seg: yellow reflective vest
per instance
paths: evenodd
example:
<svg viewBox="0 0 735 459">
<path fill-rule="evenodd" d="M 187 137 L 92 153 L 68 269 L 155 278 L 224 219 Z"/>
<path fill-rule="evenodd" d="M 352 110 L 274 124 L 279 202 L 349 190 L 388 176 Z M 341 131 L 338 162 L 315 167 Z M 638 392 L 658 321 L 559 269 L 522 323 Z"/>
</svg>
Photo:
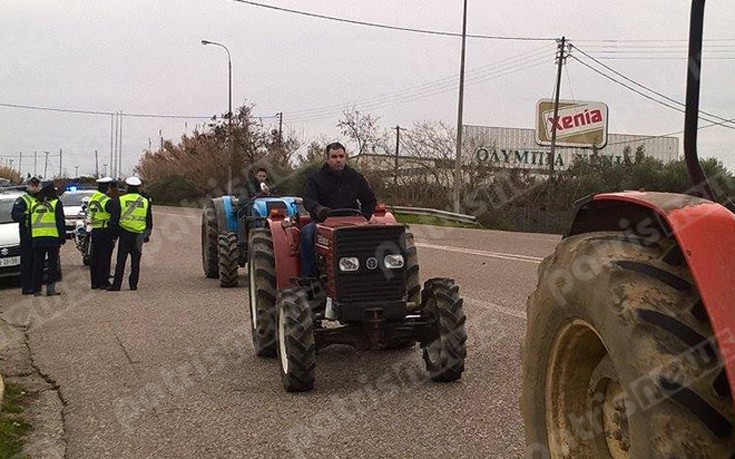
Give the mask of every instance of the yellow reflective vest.
<svg viewBox="0 0 735 459">
<path fill-rule="evenodd" d="M 106 206 L 110 199 L 106 194 L 96 191 L 91 197 L 87 206 L 88 211 L 93 229 L 102 229 L 108 227 L 111 216 L 105 209 Z"/>
<path fill-rule="evenodd" d="M 120 197 L 120 215 L 119 226 L 123 229 L 133 233 L 143 233 L 146 228 L 146 220 L 149 204 L 148 199 L 136 193 L 129 193 Z"/>
<path fill-rule="evenodd" d="M 26 228 L 30 228 L 30 217 L 33 206 L 37 201 L 35 197 L 28 193 L 26 193 L 21 196 L 21 198 L 25 204 L 24 217 L 24 223 Z"/>
<path fill-rule="evenodd" d="M 54 237 L 59 238 L 59 234 L 56 219 L 56 210 L 58 203 L 58 199 L 54 199 L 50 201 L 35 201 L 30 211 L 31 235 L 32 238 L 49 237 Z"/>
</svg>

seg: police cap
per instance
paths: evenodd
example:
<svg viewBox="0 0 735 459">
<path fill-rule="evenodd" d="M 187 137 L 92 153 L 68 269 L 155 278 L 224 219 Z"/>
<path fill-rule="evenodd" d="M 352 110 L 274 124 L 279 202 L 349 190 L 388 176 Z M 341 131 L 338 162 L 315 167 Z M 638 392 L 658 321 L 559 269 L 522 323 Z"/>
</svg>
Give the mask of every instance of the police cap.
<svg viewBox="0 0 735 459">
<path fill-rule="evenodd" d="M 126 184 L 130 186 L 138 186 L 142 185 L 142 183 L 140 179 L 137 177 L 134 176 L 127 178 L 125 181 Z"/>
</svg>

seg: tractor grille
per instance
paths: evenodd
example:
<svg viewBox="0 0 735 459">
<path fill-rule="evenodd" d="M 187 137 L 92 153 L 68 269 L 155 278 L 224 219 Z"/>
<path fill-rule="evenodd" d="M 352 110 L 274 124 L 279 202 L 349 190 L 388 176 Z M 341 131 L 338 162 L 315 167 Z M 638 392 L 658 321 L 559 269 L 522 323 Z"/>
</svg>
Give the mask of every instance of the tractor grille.
<svg viewBox="0 0 735 459">
<path fill-rule="evenodd" d="M 383 258 L 388 254 L 404 253 L 401 243 L 404 232 L 404 226 L 370 226 L 338 228 L 335 232 L 335 271 L 337 299 L 340 303 L 399 301 L 405 300 L 405 266 L 400 269 L 390 270 L 383 268 Z M 356 272 L 340 272 L 339 259 L 343 257 L 357 257 L 361 265 Z M 367 260 L 374 256 L 378 262 L 377 268 L 371 270 L 367 266 Z"/>
</svg>

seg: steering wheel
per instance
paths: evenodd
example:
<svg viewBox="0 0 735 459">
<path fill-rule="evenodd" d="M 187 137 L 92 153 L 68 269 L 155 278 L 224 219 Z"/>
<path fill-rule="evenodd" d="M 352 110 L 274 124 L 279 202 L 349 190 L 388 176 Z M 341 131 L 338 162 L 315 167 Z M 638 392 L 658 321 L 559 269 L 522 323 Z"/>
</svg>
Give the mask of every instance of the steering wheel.
<svg viewBox="0 0 735 459">
<path fill-rule="evenodd" d="M 360 216 L 362 215 L 360 210 L 352 208 L 339 208 L 335 209 L 331 209 L 331 216 L 333 217 L 348 216 Z"/>
</svg>

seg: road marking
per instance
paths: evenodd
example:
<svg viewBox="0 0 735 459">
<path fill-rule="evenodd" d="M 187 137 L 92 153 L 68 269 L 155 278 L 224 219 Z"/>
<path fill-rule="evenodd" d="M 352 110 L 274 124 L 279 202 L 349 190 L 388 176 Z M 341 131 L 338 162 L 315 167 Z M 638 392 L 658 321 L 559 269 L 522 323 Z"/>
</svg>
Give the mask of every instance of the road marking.
<svg viewBox="0 0 735 459">
<path fill-rule="evenodd" d="M 491 252 L 457 247 L 449 246 L 442 246 L 417 242 L 415 245 L 419 247 L 438 250 L 482 256 L 492 258 L 507 260 L 517 261 L 535 264 L 540 264 L 544 257 L 539 257 L 502 253 Z"/>
<path fill-rule="evenodd" d="M 517 310 L 499 305 L 491 302 L 483 301 L 471 298 L 463 298 L 464 303 L 474 307 L 478 307 L 507 315 L 526 321 L 527 319 L 525 313 Z"/>
<path fill-rule="evenodd" d="M 154 210 L 153 209 L 153 214 L 156 215 L 166 215 L 178 217 L 195 218 L 199 218 L 199 216 L 197 215 L 192 215 L 180 214 L 165 212 Z"/>
</svg>

